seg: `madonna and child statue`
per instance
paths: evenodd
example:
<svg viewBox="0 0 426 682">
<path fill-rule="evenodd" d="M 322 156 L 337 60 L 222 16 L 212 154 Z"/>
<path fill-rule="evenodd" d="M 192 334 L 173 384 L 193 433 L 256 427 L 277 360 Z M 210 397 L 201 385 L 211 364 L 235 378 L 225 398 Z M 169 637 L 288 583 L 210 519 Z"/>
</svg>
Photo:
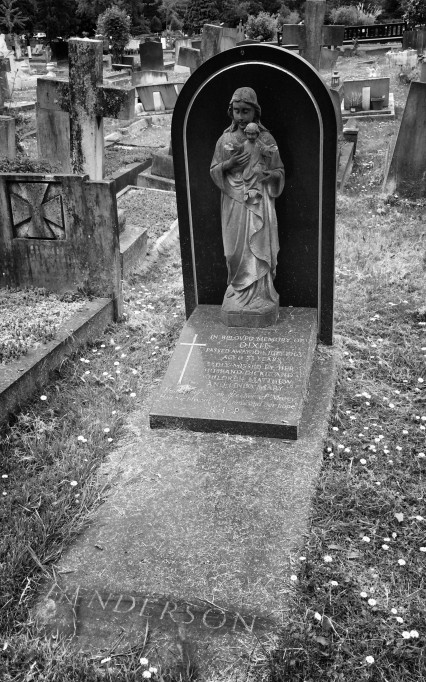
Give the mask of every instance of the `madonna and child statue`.
<svg viewBox="0 0 426 682">
<path fill-rule="evenodd" d="M 260 121 L 261 111 L 255 91 L 249 87 L 241 87 L 235 91 L 230 102 L 228 112 L 232 122 L 217 142 L 210 170 L 212 179 L 221 191 L 221 219 L 223 243 L 228 272 L 228 283 L 221 310 L 221 319 L 226 326 L 263 327 L 274 325 L 278 319 L 279 307 L 279 296 L 274 287 L 279 246 L 275 199 L 282 193 L 284 186 L 284 167 L 274 138 Z"/>
</svg>

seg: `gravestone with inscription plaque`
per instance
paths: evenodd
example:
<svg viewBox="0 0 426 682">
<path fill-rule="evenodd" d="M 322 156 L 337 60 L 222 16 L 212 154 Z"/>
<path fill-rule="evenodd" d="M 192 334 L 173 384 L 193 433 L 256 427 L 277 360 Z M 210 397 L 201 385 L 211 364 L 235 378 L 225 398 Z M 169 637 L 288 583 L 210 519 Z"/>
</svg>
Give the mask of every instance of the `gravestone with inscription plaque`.
<svg viewBox="0 0 426 682">
<path fill-rule="evenodd" d="M 152 428 L 179 427 L 187 429 L 297 439 L 317 342 L 332 345 L 337 126 L 333 103 L 327 87 L 309 63 L 294 53 L 271 45 L 242 45 L 213 57 L 197 69 L 182 89 L 173 115 L 172 138 L 187 321 L 149 415 Z"/>
</svg>

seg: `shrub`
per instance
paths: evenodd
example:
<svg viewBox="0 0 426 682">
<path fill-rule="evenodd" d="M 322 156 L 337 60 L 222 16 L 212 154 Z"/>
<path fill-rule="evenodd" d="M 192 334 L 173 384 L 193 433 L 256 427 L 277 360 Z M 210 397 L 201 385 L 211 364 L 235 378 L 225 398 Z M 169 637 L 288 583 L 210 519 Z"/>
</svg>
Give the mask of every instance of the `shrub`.
<svg viewBox="0 0 426 682">
<path fill-rule="evenodd" d="M 266 12 L 260 12 L 257 16 L 249 15 L 246 26 L 246 32 L 248 37 L 254 39 L 259 39 L 265 41 L 272 40 L 276 36 L 277 28 L 277 18 L 274 16 Z"/>
<path fill-rule="evenodd" d="M 370 25 L 375 23 L 382 10 L 373 6 L 358 3 L 356 6 L 352 5 L 343 5 L 339 8 L 335 8 L 330 11 L 330 18 L 333 24 L 356 25 Z"/>
<path fill-rule="evenodd" d="M 190 33 L 199 33 L 204 25 L 205 23 L 213 24 L 219 22 L 219 12 L 216 3 L 209 0 L 190 0 L 188 2 L 184 19 L 184 26 L 188 31 Z"/>
<path fill-rule="evenodd" d="M 356 25 L 358 17 L 358 12 L 354 6 L 346 6 L 342 6 L 331 10 L 330 13 L 330 17 L 333 24 Z"/>
<path fill-rule="evenodd" d="M 110 37 L 112 54 L 114 62 L 119 64 L 125 47 L 131 36 L 130 27 L 131 29 L 131 21 L 126 12 L 114 4 L 98 16 L 97 33 Z"/>
<path fill-rule="evenodd" d="M 162 31 L 162 23 L 160 18 L 156 16 L 155 15 L 151 21 L 151 31 L 154 33 L 158 33 Z"/>
<path fill-rule="evenodd" d="M 280 10 L 277 20 L 277 26 L 280 31 L 283 24 L 299 24 L 301 20 L 301 17 L 298 11 L 295 10 L 291 11 L 287 6 L 283 5 Z"/>
<path fill-rule="evenodd" d="M 401 7 L 403 11 L 403 17 L 410 25 L 423 24 L 426 22 L 426 0 L 402 0 Z"/>
</svg>

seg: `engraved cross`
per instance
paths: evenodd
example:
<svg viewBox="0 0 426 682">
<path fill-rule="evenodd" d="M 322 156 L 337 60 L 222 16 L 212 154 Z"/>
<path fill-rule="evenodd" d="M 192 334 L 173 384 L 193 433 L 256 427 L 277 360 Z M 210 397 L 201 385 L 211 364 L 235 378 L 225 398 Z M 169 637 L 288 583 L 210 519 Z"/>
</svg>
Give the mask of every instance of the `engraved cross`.
<svg viewBox="0 0 426 682">
<path fill-rule="evenodd" d="M 190 358 L 194 347 L 197 346 L 205 346 L 208 344 L 202 343 L 196 343 L 197 338 L 198 334 L 195 334 L 193 339 L 191 343 L 185 342 L 181 342 L 180 345 L 185 345 L 189 346 L 189 349 L 187 357 L 185 363 L 178 381 L 178 384 L 181 384 L 184 375 Z"/>
</svg>

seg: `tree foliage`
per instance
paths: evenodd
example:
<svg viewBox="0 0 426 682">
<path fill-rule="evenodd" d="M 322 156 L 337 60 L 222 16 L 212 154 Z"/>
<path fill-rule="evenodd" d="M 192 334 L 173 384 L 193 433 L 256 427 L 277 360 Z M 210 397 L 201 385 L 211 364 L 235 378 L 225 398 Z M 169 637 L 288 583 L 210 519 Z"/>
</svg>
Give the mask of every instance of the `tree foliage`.
<svg viewBox="0 0 426 682">
<path fill-rule="evenodd" d="M 264 11 L 255 16 L 251 15 L 248 18 L 246 26 L 246 33 L 249 38 L 262 40 L 266 41 L 271 40 L 276 36 L 277 28 L 277 18 Z"/>
<path fill-rule="evenodd" d="M 184 26 L 188 31 L 190 33 L 199 33 L 205 23 L 217 23 L 219 19 L 219 9 L 217 3 L 213 0 L 189 0 L 184 19 Z"/>
<path fill-rule="evenodd" d="M 402 0 L 401 4 L 403 13 L 403 18 L 411 25 L 421 24 L 422 25 L 426 23 L 426 0 Z"/>
<path fill-rule="evenodd" d="M 98 17 L 97 32 L 105 36 L 110 38 L 113 58 L 116 63 L 120 62 L 124 49 L 131 36 L 130 28 L 131 26 L 131 21 L 125 10 L 121 9 L 115 4 L 108 8 Z"/>
<path fill-rule="evenodd" d="M 37 12 L 36 16 L 37 22 L 41 30 L 45 31 L 48 40 L 54 39 L 59 36 L 66 38 L 76 34 L 79 28 L 79 20 L 76 14 L 76 7 L 75 0 L 37 0 Z"/>
<path fill-rule="evenodd" d="M 0 5 L 0 28 L 4 33 L 13 34 L 24 28 L 25 24 L 24 17 L 17 5 L 17 0 L 1 0 Z"/>
</svg>

